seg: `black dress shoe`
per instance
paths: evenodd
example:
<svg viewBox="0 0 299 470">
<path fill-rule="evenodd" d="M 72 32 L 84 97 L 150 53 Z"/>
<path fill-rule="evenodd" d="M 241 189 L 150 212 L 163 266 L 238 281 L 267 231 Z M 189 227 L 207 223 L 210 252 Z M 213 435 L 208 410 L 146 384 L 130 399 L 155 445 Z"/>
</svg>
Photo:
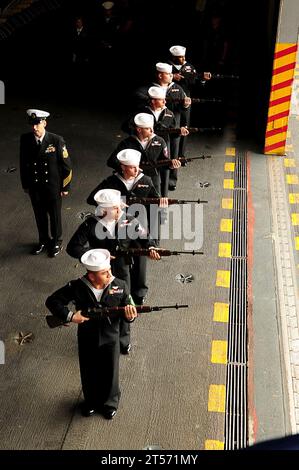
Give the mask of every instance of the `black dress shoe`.
<svg viewBox="0 0 299 470">
<path fill-rule="evenodd" d="M 176 189 L 176 185 L 169 185 L 168 189 L 171 191 L 175 191 Z"/>
<path fill-rule="evenodd" d="M 132 297 L 135 304 L 136 305 L 140 306 L 144 304 L 145 298 L 145 297 L 134 296 Z"/>
<path fill-rule="evenodd" d="M 49 257 L 55 257 L 61 252 L 63 248 L 62 245 L 58 245 L 60 244 L 53 246 L 49 249 L 49 254 L 48 252 Z"/>
<path fill-rule="evenodd" d="M 90 405 L 87 403 L 85 402 L 81 404 L 81 412 L 82 416 L 86 417 L 90 417 L 91 416 L 95 413 L 95 408 Z"/>
<path fill-rule="evenodd" d="M 35 255 L 39 255 L 41 253 L 46 250 L 47 245 L 42 243 L 40 243 L 34 247 L 31 252 L 31 254 Z"/>
<path fill-rule="evenodd" d="M 114 408 L 109 406 L 104 406 L 102 410 L 102 414 L 105 419 L 109 420 L 113 419 L 117 412 L 118 411 Z"/>
<path fill-rule="evenodd" d="M 129 344 L 125 346 L 121 345 L 120 346 L 120 350 L 121 354 L 125 355 L 129 355 L 132 347 L 130 343 Z"/>
</svg>

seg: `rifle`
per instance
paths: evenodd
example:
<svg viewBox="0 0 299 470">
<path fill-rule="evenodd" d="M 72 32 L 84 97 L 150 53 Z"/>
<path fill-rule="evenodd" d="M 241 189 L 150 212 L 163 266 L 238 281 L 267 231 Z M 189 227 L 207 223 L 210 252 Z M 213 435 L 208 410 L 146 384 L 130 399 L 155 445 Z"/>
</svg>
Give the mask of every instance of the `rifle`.
<svg viewBox="0 0 299 470">
<path fill-rule="evenodd" d="M 171 166 L 172 164 L 172 159 L 162 159 L 164 160 L 159 160 L 155 162 L 148 161 L 146 162 L 141 162 L 140 165 L 141 168 L 157 168 L 165 166 Z M 187 163 L 191 161 L 200 159 L 205 160 L 203 159 L 211 158 L 211 155 L 203 155 L 199 157 L 179 157 L 175 160 L 179 160 L 181 162 L 182 166 L 186 165 Z"/>
<path fill-rule="evenodd" d="M 116 307 L 94 307 L 85 309 L 81 311 L 82 316 L 92 319 L 97 319 L 102 318 L 105 316 L 110 316 L 114 314 L 119 315 L 123 314 L 126 308 L 122 306 Z M 152 306 L 154 307 L 144 305 L 140 306 L 136 306 L 137 313 L 146 313 L 154 311 L 160 311 L 164 309 L 173 309 L 188 308 L 188 305 L 184 305 L 174 304 L 176 305 L 160 306 Z M 67 325 L 72 322 L 65 322 L 59 318 L 53 315 L 46 315 L 46 322 L 50 328 L 55 328 L 60 326 Z"/>
<path fill-rule="evenodd" d="M 211 79 L 221 79 L 219 80 L 226 79 L 239 79 L 239 75 L 231 74 L 213 73 L 211 73 Z M 203 84 L 207 82 L 208 81 L 204 78 L 203 73 L 196 73 L 198 72 L 193 73 L 191 72 L 195 77 L 196 79 L 200 80 Z"/>
<path fill-rule="evenodd" d="M 135 204 L 141 204 L 146 205 L 155 204 L 159 205 L 160 201 L 160 198 L 155 198 L 135 197 L 130 197 L 128 198 L 127 199 L 127 203 L 128 201 L 130 205 L 137 203 Z M 189 200 L 175 199 L 167 198 L 168 200 L 168 205 L 178 204 L 197 203 L 197 204 L 208 203 L 208 201 L 197 199 L 199 200 Z"/>
<path fill-rule="evenodd" d="M 239 75 L 229 74 L 223 74 L 217 73 L 213 73 L 211 78 L 214 79 L 238 79 L 240 78 Z"/>
<path fill-rule="evenodd" d="M 131 249 L 123 250 L 119 250 L 115 252 L 116 257 L 121 256 L 148 256 L 150 253 L 150 249 L 133 248 Z M 167 249 L 161 248 L 154 248 L 156 252 L 157 251 L 161 257 L 164 256 L 179 255 L 183 254 L 198 255 L 202 255 L 205 253 L 198 251 L 193 250 L 179 251 L 172 251 Z"/>
<path fill-rule="evenodd" d="M 221 131 L 222 129 L 223 128 L 213 127 L 203 127 L 199 128 L 195 127 L 189 127 L 185 126 L 189 132 L 189 134 L 200 132 L 204 132 L 211 131 L 211 132 L 216 131 Z M 175 134 L 180 135 L 181 133 L 181 128 L 167 128 L 163 127 L 156 130 L 160 134 L 164 133 L 169 134 Z"/>
<path fill-rule="evenodd" d="M 191 101 L 192 104 L 197 104 L 202 103 L 200 104 L 209 103 L 221 103 L 223 100 L 220 98 L 193 98 L 192 96 Z M 184 102 L 184 98 L 182 99 L 174 99 L 170 98 L 170 99 L 166 97 L 166 101 L 170 103 L 182 103 Z"/>
</svg>

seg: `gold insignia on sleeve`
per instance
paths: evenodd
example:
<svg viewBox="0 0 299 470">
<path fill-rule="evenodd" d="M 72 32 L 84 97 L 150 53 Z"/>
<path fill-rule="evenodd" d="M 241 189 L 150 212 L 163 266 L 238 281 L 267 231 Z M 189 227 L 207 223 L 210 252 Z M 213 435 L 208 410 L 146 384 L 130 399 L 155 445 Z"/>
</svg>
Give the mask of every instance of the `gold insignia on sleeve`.
<svg viewBox="0 0 299 470">
<path fill-rule="evenodd" d="M 63 188 L 65 188 L 70 182 L 72 178 L 72 169 L 69 174 L 63 181 Z"/>
<path fill-rule="evenodd" d="M 63 158 L 66 158 L 64 159 L 68 158 L 69 155 L 67 150 L 66 146 L 63 146 Z"/>
</svg>

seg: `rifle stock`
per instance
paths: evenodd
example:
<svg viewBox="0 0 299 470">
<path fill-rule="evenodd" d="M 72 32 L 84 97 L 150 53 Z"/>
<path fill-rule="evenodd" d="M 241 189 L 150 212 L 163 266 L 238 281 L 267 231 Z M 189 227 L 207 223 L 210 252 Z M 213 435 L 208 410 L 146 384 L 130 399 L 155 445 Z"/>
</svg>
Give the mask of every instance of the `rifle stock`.
<svg viewBox="0 0 299 470">
<path fill-rule="evenodd" d="M 81 312 L 84 317 L 92 319 L 102 318 L 103 316 L 107 316 L 115 314 L 117 315 L 121 315 L 125 312 L 125 307 L 122 306 L 118 307 L 99 307 L 89 308 Z M 162 306 L 148 306 L 144 305 L 140 306 L 136 306 L 137 313 L 146 313 L 154 311 L 160 311 L 164 309 L 174 309 L 187 308 L 190 306 L 183 304 L 174 304 L 176 305 Z M 69 325 L 70 322 L 65 322 L 58 317 L 51 315 L 46 315 L 46 321 L 49 327 L 52 328 Z"/>
</svg>

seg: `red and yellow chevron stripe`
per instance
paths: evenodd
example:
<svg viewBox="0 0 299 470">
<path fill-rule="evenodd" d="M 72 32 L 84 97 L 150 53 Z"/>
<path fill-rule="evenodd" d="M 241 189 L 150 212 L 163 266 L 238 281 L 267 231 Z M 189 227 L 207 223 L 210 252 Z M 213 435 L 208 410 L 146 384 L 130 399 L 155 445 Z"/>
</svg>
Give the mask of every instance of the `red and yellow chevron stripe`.
<svg viewBox="0 0 299 470">
<path fill-rule="evenodd" d="M 290 106 L 293 80 L 296 63 L 297 43 L 277 43 L 275 49 L 270 99 L 268 113 L 268 118 L 265 142 L 264 153 L 269 154 L 284 155 L 287 133 L 288 121 Z"/>
</svg>

